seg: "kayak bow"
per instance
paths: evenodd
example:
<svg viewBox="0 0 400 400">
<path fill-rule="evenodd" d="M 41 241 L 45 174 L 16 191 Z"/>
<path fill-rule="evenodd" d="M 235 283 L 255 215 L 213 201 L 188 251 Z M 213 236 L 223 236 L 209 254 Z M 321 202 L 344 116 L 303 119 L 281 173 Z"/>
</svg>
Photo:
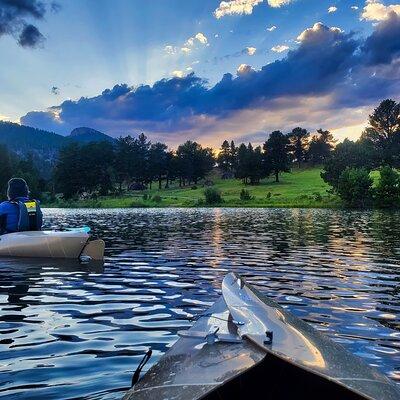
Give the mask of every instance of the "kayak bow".
<svg viewBox="0 0 400 400">
<path fill-rule="evenodd" d="M 5 257 L 47 258 L 52 258 L 75 259 L 86 258 L 94 260 L 102 260 L 104 256 L 104 242 L 101 240 L 90 241 L 90 235 L 89 234 L 90 228 L 85 227 L 72 229 L 65 231 L 35 231 L 21 232 L 6 234 L 0 236 L 0 256 Z"/>
<path fill-rule="evenodd" d="M 155 399 L 194 400 L 200 399 L 215 400 L 250 398 L 275 399 L 303 398 L 310 399 L 368 399 L 391 400 L 400 399 L 400 392 L 393 382 L 333 341 L 261 294 L 234 273 L 229 273 L 223 280 L 221 297 L 205 314 L 201 315 L 193 326 L 187 331 L 179 333 L 181 337 L 167 353 L 144 376 L 125 396 L 125 400 Z"/>
</svg>

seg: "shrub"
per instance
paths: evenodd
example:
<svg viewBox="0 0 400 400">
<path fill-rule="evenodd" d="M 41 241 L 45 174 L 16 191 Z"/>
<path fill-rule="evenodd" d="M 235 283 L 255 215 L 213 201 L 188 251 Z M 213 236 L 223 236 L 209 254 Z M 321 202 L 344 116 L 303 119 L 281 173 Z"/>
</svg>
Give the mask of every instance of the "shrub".
<svg viewBox="0 0 400 400">
<path fill-rule="evenodd" d="M 163 200 L 162 199 L 161 196 L 157 195 L 154 195 L 152 199 L 154 202 L 159 203 Z"/>
<path fill-rule="evenodd" d="M 205 204 L 205 200 L 201 198 L 199 200 L 198 198 L 195 202 L 195 205 L 199 207 L 204 206 Z"/>
<path fill-rule="evenodd" d="M 313 199 L 318 202 L 321 202 L 322 201 L 322 197 L 320 193 L 318 192 L 314 192 L 313 195 Z"/>
<path fill-rule="evenodd" d="M 144 193 L 142 197 L 144 201 L 147 201 L 149 198 L 149 196 L 146 192 L 145 195 Z"/>
<path fill-rule="evenodd" d="M 267 199 L 270 199 L 272 197 L 272 193 L 270 192 L 268 192 L 266 196 Z"/>
<path fill-rule="evenodd" d="M 191 190 L 197 190 L 197 186 L 195 185 L 194 184 L 191 188 Z"/>
<path fill-rule="evenodd" d="M 242 189 L 240 193 L 240 200 L 245 201 L 253 200 L 252 199 L 252 197 L 249 191 L 245 189 Z"/>
<path fill-rule="evenodd" d="M 380 178 L 378 183 L 375 189 L 374 197 L 375 203 L 378 207 L 389 208 L 400 207 L 400 177 L 399 173 L 390 167 L 386 166 L 380 169 Z"/>
<path fill-rule="evenodd" d="M 340 175 L 337 188 L 337 192 L 345 204 L 350 207 L 362 208 L 368 205 L 371 199 L 373 181 L 369 175 L 368 171 L 363 168 L 351 168 L 347 167 Z"/>
<path fill-rule="evenodd" d="M 204 190 L 205 201 L 207 205 L 222 203 L 223 201 L 220 191 L 215 188 L 209 187 Z"/>
</svg>

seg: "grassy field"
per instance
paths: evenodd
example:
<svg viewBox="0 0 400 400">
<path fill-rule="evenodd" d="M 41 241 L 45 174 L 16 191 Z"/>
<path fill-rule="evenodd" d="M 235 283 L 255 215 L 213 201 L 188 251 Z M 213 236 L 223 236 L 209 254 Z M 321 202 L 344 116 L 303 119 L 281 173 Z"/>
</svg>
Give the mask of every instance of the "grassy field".
<svg viewBox="0 0 400 400">
<path fill-rule="evenodd" d="M 219 206 L 230 207 L 265 207 L 332 208 L 341 207 L 340 198 L 327 192 L 330 188 L 320 177 L 321 170 L 317 168 L 295 169 L 291 173 L 282 174 L 279 183 L 275 183 L 272 178 L 264 180 L 257 186 L 245 185 L 239 180 L 232 179 L 228 180 L 223 180 L 215 176 L 210 177 L 214 184 L 213 187 L 218 189 L 222 193 L 223 202 Z M 65 201 L 44 205 L 51 207 L 87 207 L 91 208 L 146 207 L 192 207 L 207 206 L 204 202 L 204 188 L 201 183 L 195 188 L 185 188 L 173 187 L 161 190 L 155 189 L 138 192 L 132 192 L 122 197 L 106 197 L 95 199 L 65 202 Z M 253 199 L 245 201 L 240 200 L 240 192 L 244 188 L 250 192 Z"/>
</svg>

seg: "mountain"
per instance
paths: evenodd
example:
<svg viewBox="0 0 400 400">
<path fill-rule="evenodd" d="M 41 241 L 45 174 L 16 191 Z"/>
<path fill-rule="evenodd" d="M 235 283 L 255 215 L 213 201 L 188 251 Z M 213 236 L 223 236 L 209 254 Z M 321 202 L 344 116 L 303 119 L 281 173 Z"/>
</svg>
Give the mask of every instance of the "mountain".
<svg viewBox="0 0 400 400">
<path fill-rule="evenodd" d="M 116 140 L 111 137 L 101 132 L 91 128 L 85 127 L 80 127 L 74 129 L 67 138 L 71 141 L 82 143 L 99 142 L 105 141 L 109 142 L 113 142 Z"/>
<path fill-rule="evenodd" d="M 82 127 L 74 129 L 69 136 L 64 136 L 51 132 L 9 122 L 4 121 L 0 121 L 0 144 L 4 145 L 12 152 L 23 158 L 30 154 L 43 176 L 48 176 L 57 159 L 58 153 L 61 148 L 73 142 L 82 143 L 105 141 L 113 142 L 115 139 L 103 133 L 90 128 Z"/>
<path fill-rule="evenodd" d="M 26 156 L 28 153 L 39 154 L 46 160 L 53 161 L 57 155 L 60 148 L 67 144 L 67 139 L 64 137 L 55 133 L 42 130 L 9 122 L 0 121 L 0 144 L 4 144 L 11 151 L 22 157 Z"/>
</svg>

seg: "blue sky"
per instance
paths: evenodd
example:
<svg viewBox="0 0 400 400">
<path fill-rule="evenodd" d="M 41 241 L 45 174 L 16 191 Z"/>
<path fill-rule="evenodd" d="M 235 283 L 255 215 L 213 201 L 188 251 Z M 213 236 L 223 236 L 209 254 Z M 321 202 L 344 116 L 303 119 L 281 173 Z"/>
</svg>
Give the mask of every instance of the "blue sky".
<svg viewBox="0 0 400 400">
<path fill-rule="evenodd" d="M 0 119 L 7 119 L 65 134 L 77 126 L 87 125 L 115 136 L 145 131 L 153 140 L 162 140 L 173 146 L 186 139 L 193 139 L 207 145 L 217 146 L 224 139 L 261 141 L 274 129 L 288 130 L 299 124 L 313 131 L 321 127 L 332 130 L 339 139 L 360 135 L 369 113 L 379 100 L 399 93 L 400 6 L 394 2 L 367 1 L 275 0 L 238 0 L 222 2 L 213 0 L 112 0 L 58 1 L 58 8 L 49 2 L 33 0 L 34 5 L 42 6 L 40 17 L 26 12 L 20 14 L 17 27 L 33 24 L 40 36 L 36 43 L 23 43 L 14 28 L 0 36 Z M 382 43 L 391 43 L 381 55 Z M 150 85 L 139 90 L 140 85 Z"/>
</svg>

